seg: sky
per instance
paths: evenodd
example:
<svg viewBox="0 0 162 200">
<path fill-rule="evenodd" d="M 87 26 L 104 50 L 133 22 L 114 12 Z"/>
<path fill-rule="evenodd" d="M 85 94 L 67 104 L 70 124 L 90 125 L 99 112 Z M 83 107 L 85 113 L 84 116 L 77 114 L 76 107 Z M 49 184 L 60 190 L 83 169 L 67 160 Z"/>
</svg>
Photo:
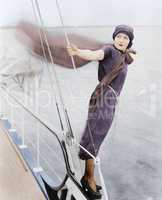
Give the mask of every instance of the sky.
<svg viewBox="0 0 162 200">
<path fill-rule="evenodd" d="M 128 24 L 140 26 L 162 26 L 162 18 L 160 17 L 162 12 L 162 1 L 160 0 L 155 1 L 151 0 L 139 0 L 133 1 L 127 0 L 123 1 L 119 0 L 81 0 L 83 1 L 75 0 L 58 0 L 62 15 L 64 24 L 67 26 L 112 26 L 118 24 Z M 18 21 L 22 20 L 33 21 L 35 20 L 32 7 L 31 0 L 14 0 L 14 5 L 12 0 L 0 0 L 0 26 L 14 26 Z M 48 26 L 61 26 L 60 20 L 57 9 L 55 0 L 39 0 L 39 4 L 41 11 L 44 23 Z"/>
</svg>

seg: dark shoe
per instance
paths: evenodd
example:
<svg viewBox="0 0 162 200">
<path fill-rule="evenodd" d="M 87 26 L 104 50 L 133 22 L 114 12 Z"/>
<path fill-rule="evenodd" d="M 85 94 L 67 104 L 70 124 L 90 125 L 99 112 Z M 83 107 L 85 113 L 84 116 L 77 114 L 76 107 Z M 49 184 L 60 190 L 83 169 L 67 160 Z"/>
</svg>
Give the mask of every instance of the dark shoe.
<svg viewBox="0 0 162 200">
<path fill-rule="evenodd" d="M 96 189 L 99 191 L 100 190 L 102 190 L 102 186 L 98 185 L 96 185 Z M 81 182 L 83 178 L 84 177 L 82 177 Z"/>
<path fill-rule="evenodd" d="M 98 185 L 96 185 L 96 189 L 99 191 L 100 190 L 102 190 L 102 186 Z"/>
<path fill-rule="evenodd" d="M 87 193 L 87 194 L 91 200 L 94 199 L 101 199 L 102 197 L 101 193 L 98 191 L 94 191 L 89 185 L 87 181 L 86 182 L 82 176 L 81 183 L 83 188 Z"/>
</svg>

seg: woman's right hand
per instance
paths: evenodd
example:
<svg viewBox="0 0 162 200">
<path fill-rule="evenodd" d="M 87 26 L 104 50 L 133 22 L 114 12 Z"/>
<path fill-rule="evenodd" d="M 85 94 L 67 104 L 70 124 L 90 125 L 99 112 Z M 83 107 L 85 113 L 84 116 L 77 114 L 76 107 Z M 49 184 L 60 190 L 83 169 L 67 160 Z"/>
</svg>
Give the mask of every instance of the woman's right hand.
<svg viewBox="0 0 162 200">
<path fill-rule="evenodd" d="M 72 56 L 78 55 L 77 54 L 79 49 L 73 44 L 71 44 L 67 46 L 67 50 L 69 55 Z"/>
</svg>

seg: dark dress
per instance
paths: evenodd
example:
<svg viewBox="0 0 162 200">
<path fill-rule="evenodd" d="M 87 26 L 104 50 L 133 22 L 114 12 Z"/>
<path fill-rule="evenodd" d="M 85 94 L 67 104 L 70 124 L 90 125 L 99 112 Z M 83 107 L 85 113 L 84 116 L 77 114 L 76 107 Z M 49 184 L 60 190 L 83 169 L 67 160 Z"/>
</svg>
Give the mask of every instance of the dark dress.
<svg viewBox="0 0 162 200">
<path fill-rule="evenodd" d="M 124 60 L 123 64 L 123 68 L 121 69 L 116 77 L 102 94 L 102 97 L 98 100 L 96 109 L 92 112 L 89 111 L 86 126 L 81 139 L 80 144 L 95 157 L 97 156 L 99 149 L 101 145 L 111 126 L 114 117 L 116 104 L 117 102 L 117 98 L 120 94 L 127 75 L 127 69 L 128 63 L 126 54 L 121 52 L 112 45 L 108 45 L 103 48 L 104 52 L 104 59 L 101 61 L 99 61 L 98 76 L 98 80 L 101 81 L 108 72 L 109 74 L 112 70 L 112 67 L 117 64 L 119 60 L 123 59 Z M 89 159 L 92 157 L 80 148 L 79 155 L 80 159 L 85 160 Z"/>
</svg>

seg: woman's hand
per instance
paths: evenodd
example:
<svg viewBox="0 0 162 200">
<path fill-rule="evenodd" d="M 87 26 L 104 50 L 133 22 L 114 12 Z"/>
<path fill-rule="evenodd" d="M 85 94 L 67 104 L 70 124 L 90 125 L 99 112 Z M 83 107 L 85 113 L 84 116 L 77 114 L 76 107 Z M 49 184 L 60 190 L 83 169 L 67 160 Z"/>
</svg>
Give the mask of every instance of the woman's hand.
<svg viewBox="0 0 162 200">
<path fill-rule="evenodd" d="M 74 44 L 71 44 L 67 46 L 67 50 L 69 55 L 72 56 L 78 55 L 77 54 L 79 50 Z"/>
</svg>

